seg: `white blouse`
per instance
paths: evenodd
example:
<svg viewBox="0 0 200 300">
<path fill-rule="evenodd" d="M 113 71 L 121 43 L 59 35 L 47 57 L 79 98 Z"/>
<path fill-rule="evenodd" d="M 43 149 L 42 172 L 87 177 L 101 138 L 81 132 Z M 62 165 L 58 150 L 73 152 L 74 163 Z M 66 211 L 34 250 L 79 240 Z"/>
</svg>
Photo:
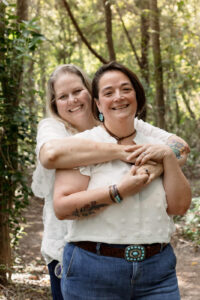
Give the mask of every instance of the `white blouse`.
<svg viewBox="0 0 200 300">
<path fill-rule="evenodd" d="M 37 141 L 36 151 L 37 157 L 37 165 L 35 170 L 33 174 L 32 189 L 35 196 L 45 199 L 43 212 L 43 216 L 44 230 L 41 249 L 42 254 L 47 264 L 54 260 L 62 261 L 62 254 L 63 248 L 65 243 L 64 236 L 67 236 L 68 229 L 67 228 L 71 223 L 71 221 L 61 221 L 57 219 L 54 213 L 53 206 L 53 188 L 55 177 L 55 170 L 51 170 L 44 168 L 41 164 L 39 160 L 39 153 L 42 146 L 47 142 L 53 139 L 62 139 L 67 137 L 71 135 L 66 129 L 63 123 L 53 118 L 47 118 L 40 121 L 38 126 Z M 137 131 L 143 132 L 144 135 L 157 137 L 161 141 L 165 143 L 171 135 L 165 131 L 155 127 L 143 121 L 136 118 L 134 124 Z M 114 138 L 112 142 L 116 142 Z"/>
<path fill-rule="evenodd" d="M 161 178 L 157 178 L 140 192 L 135 195 L 126 198 L 119 204 L 114 204 L 106 208 L 101 212 L 95 216 L 91 216 L 78 220 L 73 220 L 68 227 L 68 231 L 65 237 L 66 241 L 92 241 L 116 244 L 135 244 L 168 243 L 174 230 L 174 226 L 173 219 L 166 212 L 167 205 L 165 192 Z M 94 189 L 119 183 L 122 178 L 130 169 L 131 165 L 118 160 L 108 162 L 79 168 L 81 173 L 90 177 L 88 190 Z M 85 138 L 101 142 L 110 143 L 116 143 L 116 140 L 105 131 L 101 125 L 92 129 L 76 135 L 78 137 Z M 134 140 L 136 144 L 162 144 L 160 140 L 151 137 L 145 136 L 138 131 Z"/>
</svg>

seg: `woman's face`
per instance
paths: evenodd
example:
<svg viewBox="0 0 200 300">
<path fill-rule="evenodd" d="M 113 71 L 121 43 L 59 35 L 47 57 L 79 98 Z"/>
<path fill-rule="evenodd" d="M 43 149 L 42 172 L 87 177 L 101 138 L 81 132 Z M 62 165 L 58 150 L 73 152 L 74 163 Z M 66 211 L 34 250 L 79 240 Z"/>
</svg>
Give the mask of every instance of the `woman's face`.
<svg viewBox="0 0 200 300">
<path fill-rule="evenodd" d="M 55 95 L 55 99 L 58 113 L 60 117 L 64 120 L 68 122 L 78 129 L 81 125 L 81 123 L 88 119 L 91 114 L 91 97 L 89 92 L 78 75 L 71 73 L 63 73 L 65 74 L 60 74 L 54 84 Z"/>
<path fill-rule="evenodd" d="M 103 74 L 100 79 L 98 87 L 99 89 L 99 100 L 97 100 L 97 104 L 99 111 L 103 113 L 105 122 L 114 119 L 122 120 L 122 119 L 135 116 L 137 108 L 136 94 L 131 82 L 129 78 L 125 74 L 120 71 L 108 71 Z"/>
</svg>

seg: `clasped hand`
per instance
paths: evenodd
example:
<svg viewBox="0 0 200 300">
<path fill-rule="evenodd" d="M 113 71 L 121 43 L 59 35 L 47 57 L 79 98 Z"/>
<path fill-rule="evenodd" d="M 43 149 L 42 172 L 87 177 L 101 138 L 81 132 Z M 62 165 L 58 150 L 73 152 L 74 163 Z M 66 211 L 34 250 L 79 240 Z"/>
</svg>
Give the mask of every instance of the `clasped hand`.
<svg viewBox="0 0 200 300">
<path fill-rule="evenodd" d="M 144 145 L 140 145 L 126 146 L 125 149 L 126 152 L 131 152 L 131 153 L 127 158 L 127 162 L 134 162 L 136 166 L 140 166 L 143 165 L 149 161 L 153 161 L 157 163 L 163 163 L 163 159 L 167 156 L 172 154 L 173 153 L 170 147 L 166 145 L 158 144 L 154 145 L 150 144 L 146 144 Z"/>
</svg>

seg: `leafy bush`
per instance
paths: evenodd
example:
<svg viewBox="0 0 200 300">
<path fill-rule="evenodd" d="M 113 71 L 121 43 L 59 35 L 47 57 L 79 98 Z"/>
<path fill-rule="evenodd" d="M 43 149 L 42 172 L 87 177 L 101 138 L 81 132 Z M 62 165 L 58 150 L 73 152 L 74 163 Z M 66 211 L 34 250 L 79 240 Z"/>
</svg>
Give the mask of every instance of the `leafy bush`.
<svg viewBox="0 0 200 300">
<path fill-rule="evenodd" d="M 200 197 L 195 197 L 197 198 L 193 198 L 192 201 L 191 207 L 183 218 L 184 224 L 183 228 L 183 232 L 184 236 L 190 239 L 196 243 L 198 245 L 200 245 Z"/>
</svg>

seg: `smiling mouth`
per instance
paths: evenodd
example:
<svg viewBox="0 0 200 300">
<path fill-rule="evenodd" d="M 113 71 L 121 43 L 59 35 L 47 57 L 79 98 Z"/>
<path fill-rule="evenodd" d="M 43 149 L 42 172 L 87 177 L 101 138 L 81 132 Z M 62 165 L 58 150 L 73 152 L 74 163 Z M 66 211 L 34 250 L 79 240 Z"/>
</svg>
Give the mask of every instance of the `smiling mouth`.
<svg viewBox="0 0 200 300">
<path fill-rule="evenodd" d="M 113 107 L 112 110 L 121 110 L 126 108 L 130 105 L 129 104 L 125 104 L 117 107 Z"/>
<path fill-rule="evenodd" d="M 75 107 L 71 109 L 69 109 L 69 112 L 74 113 L 72 112 L 76 112 L 82 109 L 83 108 L 83 104 L 80 105 Z"/>
</svg>

